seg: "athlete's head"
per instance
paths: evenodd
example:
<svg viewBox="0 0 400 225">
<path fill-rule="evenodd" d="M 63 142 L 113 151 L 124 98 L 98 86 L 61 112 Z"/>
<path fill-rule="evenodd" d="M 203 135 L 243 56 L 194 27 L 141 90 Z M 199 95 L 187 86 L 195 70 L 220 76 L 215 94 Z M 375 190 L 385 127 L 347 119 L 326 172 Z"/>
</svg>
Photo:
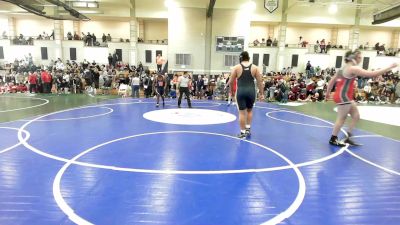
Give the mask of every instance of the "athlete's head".
<svg viewBox="0 0 400 225">
<path fill-rule="evenodd" d="M 361 63 L 362 59 L 361 52 L 358 50 L 354 50 L 356 51 L 350 51 L 346 52 L 345 57 L 345 62 L 348 63 L 350 62 L 354 64 L 352 65 L 357 65 Z"/>
<path fill-rule="evenodd" d="M 239 57 L 239 61 L 241 62 L 246 61 L 250 61 L 250 57 L 248 52 L 246 51 L 245 51 L 241 53 Z"/>
</svg>

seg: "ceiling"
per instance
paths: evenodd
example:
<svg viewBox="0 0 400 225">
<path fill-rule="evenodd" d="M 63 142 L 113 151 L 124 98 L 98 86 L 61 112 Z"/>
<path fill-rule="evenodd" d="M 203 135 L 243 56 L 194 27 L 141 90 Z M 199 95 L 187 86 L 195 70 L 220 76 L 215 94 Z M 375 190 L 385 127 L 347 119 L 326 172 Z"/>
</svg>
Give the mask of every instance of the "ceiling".
<svg viewBox="0 0 400 225">
<path fill-rule="evenodd" d="M 289 0 L 289 13 L 294 13 L 298 11 L 305 11 L 310 10 L 310 7 L 317 9 L 320 7 L 326 7 L 333 2 L 338 5 L 339 9 L 344 8 L 344 9 L 360 7 L 363 13 L 371 16 L 373 13 L 399 3 L 399 0 L 362 0 L 363 4 L 359 4 L 351 3 L 351 0 L 316 0 L 316 3 L 309 3 L 309 0 Z M 92 10 L 85 9 L 83 10 L 92 12 L 82 13 L 91 19 L 100 20 L 129 20 L 131 4 L 131 0 L 97 0 L 99 3 L 99 8 Z M 167 9 L 164 4 L 164 0 L 135 0 L 136 13 L 142 15 L 151 14 L 150 18 L 166 18 Z M 11 15 L 15 17 L 26 16 L 32 16 L 24 10 L 10 3 L 6 2 L 0 0 L 0 15 Z M 250 0 L 217 0 L 215 6 L 218 9 L 237 9 Z M 173 0 L 181 7 L 207 8 L 210 0 Z M 258 7 L 262 7 L 264 0 L 252 0 L 256 2 Z M 340 9 L 336 16 L 340 16 L 341 11 Z M 84 9 L 78 8 L 74 8 L 79 11 Z M 36 0 L 40 2 L 44 0 Z"/>
</svg>

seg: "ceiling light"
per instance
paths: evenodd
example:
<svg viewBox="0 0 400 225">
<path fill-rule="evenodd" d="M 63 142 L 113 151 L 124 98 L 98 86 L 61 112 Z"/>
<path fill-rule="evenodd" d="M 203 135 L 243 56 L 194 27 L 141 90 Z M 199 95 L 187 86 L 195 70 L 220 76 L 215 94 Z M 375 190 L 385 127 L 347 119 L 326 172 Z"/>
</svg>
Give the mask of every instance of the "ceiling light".
<svg viewBox="0 0 400 225">
<path fill-rule="evenodd" d="M 165 7 L 169 8 L 173 8 L 177 7 L 177 3 L 173 0 L 165 0 L 164 4 L 165 6 Z"/>
<path fill-rule="evenodd" d="M 8 13 L 12 11 L 6 10 L 0 10 L 0 13 Z"/>
<path fill-rule="evenodd" d="M 328 9 L 328 12 L 331 14 L 336 14 L 338 10 L 338 6 L 335 4 L 331 4 Z"/>
<path fill-rule="evenodd" d="M 102 14 L 105 12 L 98 10 L 78 10 L 79 13 L 86 14 Z"/>
</svg>

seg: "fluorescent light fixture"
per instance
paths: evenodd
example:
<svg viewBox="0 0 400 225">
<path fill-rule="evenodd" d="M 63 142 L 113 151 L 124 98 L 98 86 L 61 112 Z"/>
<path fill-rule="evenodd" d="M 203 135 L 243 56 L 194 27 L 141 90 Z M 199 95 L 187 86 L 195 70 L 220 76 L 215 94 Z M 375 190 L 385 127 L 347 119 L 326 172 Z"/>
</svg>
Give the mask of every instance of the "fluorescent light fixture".
<svg viewBox="0 0 400 225">
<path fill-rule="evenodd" d="M 76 1 L 66 1 L 66 5 L 67 4 L 73 7 L 80 8 L 99 8 L 99 3 L 96 1 L 92 1 L 86 0 L 82 1 L 78 1 L 74 0 Z"/>
<path fill-rule="evenodd" d="M 103 14 L 104 12 L 103 11 L 95 10 L 78 10 L 79 13 L 86 14 Z"/>
<path fill-rule="evenodd" d="M 328 12 L 331 14 L 336 14 L 338 10 L 338 6 L 335 4 L 331 4 L 328 9 Z"/>
<path fill-rule="evenodd" d="M 166 6 L 164 7 L 171 8 L 176 8 L 177 7 L 177 3 L 173 0 L 165 0 L 164 5 Z"/>
<path fill-rule="evenodd" d="M 249 1 L 242 6 L 243 11 L 244 10 L 253 11 L 256 9 L 257 5 L 254 1 L 251 0 Z"/>
<path fill-rule="evenodd" d="M 0 13 L 8 13 L 12 11 L 6 10 L 0 10 Z"/>
</svg>

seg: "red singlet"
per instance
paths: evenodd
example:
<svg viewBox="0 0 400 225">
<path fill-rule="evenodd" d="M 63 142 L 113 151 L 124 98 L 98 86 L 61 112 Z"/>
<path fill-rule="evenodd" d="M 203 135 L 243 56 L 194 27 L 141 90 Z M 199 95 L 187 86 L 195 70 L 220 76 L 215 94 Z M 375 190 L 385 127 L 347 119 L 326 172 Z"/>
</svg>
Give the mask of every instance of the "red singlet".
<svg viewBox="0 0 400 225">
<path fill-rule="evenodd" d="M 236 94 L 237 86 L 237 79 L 234 80 L 232 86 L 233 84 L 233 91 L 230 92 L 234 92 L 231 94 L 234 95 Z"/>
<path fill-rule="evenodd" d="M 355 78 L 356 77 L 350 78 L 350 79 L 343 76 L 343 69 L 340 69 L 337 73 L 336 91 L 335 92 L 333 99 L 338 105 L 348 104 L 352 102 L 354 99 Z"/>
</svg>

